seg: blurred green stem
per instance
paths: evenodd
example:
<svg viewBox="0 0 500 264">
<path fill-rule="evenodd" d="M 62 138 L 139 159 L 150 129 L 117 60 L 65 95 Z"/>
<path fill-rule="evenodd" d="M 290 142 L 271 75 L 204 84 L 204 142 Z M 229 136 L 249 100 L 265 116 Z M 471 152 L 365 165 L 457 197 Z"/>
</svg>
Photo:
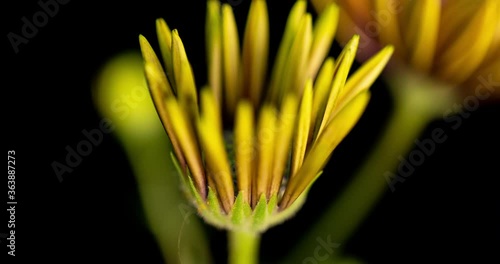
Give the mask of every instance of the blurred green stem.
<svg viewBox="0 0 500 264">
<path fill-rule="evenodd" d="M 135 177 L 139 194 L 142 204 L 142 211 L 136 213 L 147 222 L 149 230 L 154 236 L 166 262 L 170 264 L 183 264 L 212 263 L 212 259 L 204 230 L 202 224 L 195 215 L 195 211 L 180 189 L 180 178 L 170 158 L 171 145 L 151 100 L 144 75 L 144 66 L 141 54 L 134 50 L 133 52 L 125 52 L 118 55 L 105 64 L 99 73 L 93 91 L 96 106 L 102 116 L 110 121 L 116 128 L 113 132 L 118 138 L 129 161 Z"/>
<path fill-rule="evenodd" d="M 179 184 L 179 177 L 168 159 L 169 144 L 166 139 L 166 135 L 162 134 L 141 140 L 127 140 L 124 145 L 134 173 L 137 179 L 138 188 L 144 212 L 150 228 L 155 237 L 167 263 L 211 263 L 207 240 L 203 232 L 201 224 L 197 221 L 194 211 L 187 211 L 190 205 L 184 200 L 178 188 Z M 193 217 L 188 218 L 192 213 Z"/>
<path fill-rule="evenodd" d="M 258 259 L 260 242 L 261 234 L 253 232 L 237 231 L 228 231 L 229 258 L 229 264 L 254 264 L 258 263 Z"/>
<path fill-rule="evenodd" d="M 367 217 L 376 203 L 380 200 L 392 179 L 388 177 L 389 174 L 398 177 L 396 170 L 400 162 L 400 156 L 404 157 L 414 146 L 414 142 L 432 120 L 442 114 L 444 110 L 450 107 L 454 97 L 449 93 L 450 89 L 414 73 L 403 72 L 392 75 L 387 80 L 394 99 L 394 106 L 392 114 L 373 150 L 345 188 L 335 200 L 331 207 L 326 209 L 323 215 L 300 244 L 292 259 L 301 259 L 312 254 L 317 243 L 315 241 L 316 237 L 326 234 L 332 237 L 331 241 L 344 245 Z M 332 263 L 341 252 L 337 251 L 325 262 Z M 399 183 L 395 182 L 391 182 L 396 188 Z"/>
</svg>

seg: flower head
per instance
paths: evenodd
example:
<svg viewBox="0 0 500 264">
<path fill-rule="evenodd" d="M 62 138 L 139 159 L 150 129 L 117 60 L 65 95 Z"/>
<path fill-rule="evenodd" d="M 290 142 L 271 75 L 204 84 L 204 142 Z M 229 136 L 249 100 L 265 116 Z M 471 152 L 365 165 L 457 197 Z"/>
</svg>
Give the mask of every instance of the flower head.
<svg viewBox="0 0 500 264">
<path fill-rule="evenodd" d="M 340 22 L 342 26 L 339 30 L 338 38 L 340 42 L 344 42 L 355 34 L 361 35 L 360 48 L 360 58 L 367 58 L 381 47 L 390 44 L 396 49 L 393 58 L 397 69 L 402 65 L 406 65 L 416 72 L 430 76 L 434 79 L 452 86 L 462 88 L 457 91 L 463 95 L 470 95 L 478 85 L 478 76 L 500 81 L 500 22 L 500 2 L 493 0 L 423 0 L 415 1 L 401 0 L 335 0 L 341 7 Z M 328 3 L 334 2 L 334 0 L 311 0 L 318 11 L 323 10 Z M 494 93 L 500 95 L 498 87 Z"/>
<path fill-rule="evenodd" d="M 205 220 L 217 226 L 232 229 L 238 228 L 262 231 L 288 217 L 299 208 L 308 188 L 320 173 L 335 148 L 354 126 L 364 111 L 370 96 L 369 88 L 385 66 L 392 53 L 392 46 L 384 48 L 348 78 L 350 69 L 355 57 L 359 37 L 353 37 L 337 59 L 327 56 L 335 34 L 339 8 L 330 4 L 313 25 L 312 16 L 306 12 L 306 1 L 297 1 L 290 13 L 282 40 L 272 69 L 268 75 L 269 22 L 266 2 L 262 0 L 252 1 L 242 42 L 240 42 L 231 6 L 214 1 L 207 1 L 206 42 L 208 68 L 208 83 L 198 91 L 193 72 L 178 32 L 170 29 L 163 19 L 157 20 L 157 32 L 163 60 L 162 64 L 144 36 L 139 37 L 144 60 L 146 78 L 159 116 L 172 143 L 174 152 L 172 156 L 181 174 L 187 194 Z"/>
</svg>

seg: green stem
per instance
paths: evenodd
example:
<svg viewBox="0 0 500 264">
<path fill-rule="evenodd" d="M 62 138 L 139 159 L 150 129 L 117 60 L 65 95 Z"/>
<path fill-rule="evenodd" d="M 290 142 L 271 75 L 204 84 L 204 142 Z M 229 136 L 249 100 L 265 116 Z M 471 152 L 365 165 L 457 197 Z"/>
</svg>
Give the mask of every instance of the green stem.
<svg viewBox="0 0 500 264">
<path fill-rule="evenodd" d="M 259 250 L 261 233 L 242 231 L 228 231 L 229 258 L 229 264 L 254 264 L 258 263 Z"/>
<path fill-rule="evenodd" d="M 395 188 L 401 183 L 396 183 L 388 175 L 396 176 L 400 158 L 405 156 L 414 146 L 415 141 L 431 121 L 441 114 L 446 108 L 450 107 L 454 97 L 450 96 L 449 90 L 441 85 L 417 75 L 403 72 L 389 80 L 389 86 L 394 97 L 395 103 L 392 115 L 388 121 L 379 140 L 365 162 L 355 174 L 351 181 L 335 200 L 333 205 L 326 210 L 324 214 L 302 241 L 297 250 L 294 259 L 309 255 L 313 252 L 316 245 L 315 238 L 321 235 L 330 235 L 333 242 L 343 245 L 352 235 L 371 211 L 374 206 L 380 199 L 391 182 Z M 338 250 L 332 254 L 339 254 Z"/>
<path fill-rule="evenodd" d="M 141 204 L 141 220 L 146 220 L 149 229 L 156 240 L 166 263 L 176 264 L 213 263 L 203 223 L 196 217 L 196 212 L 179 188 L 179 177 L 170 158 L 171 145 L 152 102 L 147 96 L 148 92 L 144 72 L 143 58 L 140 53 L 135 52 L 118 55 L 108 62 L 99 74 L 93 92 L 96 106 L 105 121 L 109 121 L 108 129 L 117 128 L 112 132 L 119 140 L 128 160 L 137 184 L 137 188 Z M 121 102 L 128 112 L 118 111 L 113 108 L 116 102 Z M 144 95 L 139 98 L 138 94 Z"/>
</svg>

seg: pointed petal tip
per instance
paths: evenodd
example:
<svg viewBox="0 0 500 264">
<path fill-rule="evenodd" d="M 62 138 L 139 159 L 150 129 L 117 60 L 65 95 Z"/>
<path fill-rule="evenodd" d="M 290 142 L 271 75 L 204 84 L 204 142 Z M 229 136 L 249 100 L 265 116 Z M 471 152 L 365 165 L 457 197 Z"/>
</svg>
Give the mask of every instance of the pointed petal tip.
<svg viewBox="0 0 500 264">
<path fill-rule="evenodd" d="M 387 52 L 393 53 L 394 49 L 395 49 L 393 45 L 387 45 L 384 49 L 389 51 Z"/>
<path fill-rule="evenodd" d="M 141 51 L 144 61 L 148 62 L 149 61 L 154 60 L 155 55 L 156 56 L 153 49 L 151 45 L 147 39 L 144 35 L 140 34 L 139 37 L 139 42 Z"/>
<path fill-rule="evenodd" d="M 166 21 L 162 18 L 157 18 L 155 21 L 157 26 L 163 24 L 167 25 L 166 24 Z"/>
<path fill-rule="evenodd" d="M 343 48 L 343 50 L 341 54 L 345 52 L 351 52 L 355 54 L 359 51 L 358 49 L 360 41 L 360 35 L 356 34 L 355 35 L 354 34 Z"/>
<path fill-rule="evenodd" d="M 388 57 L 390 58 L 394 54 L 395 48 L 393 45 L 387 45 L 381 49 L 380 53 L 383 54 L 384 57 Z"/>
<path fill-rule="evenodd" d="M 140 36 L 138 36 L 141 47 L 141 49 L 143 45 L 148 44 L 149 46 L 149 42 L 148 42 L 146 37 L 144 35 L 140 34 L 138 35 Z"/>
<path fill-rule="evenodd" d="M 338 17 L 340 10 L 340 6 L 333 2 L 329 2 L 324 5 L 324 7 L 322 7 L 320 12 L 318 12 L 318 15 L 324 16 L 330 18 L 335 18 L 338 22 Z M 307 1 L 303 1 L 305 5 L 305 3 Z M 299 2 L 303 2 L 301 1 L 296 1 Z M 314 7 L 314 2 L 313 5 Z"/>
<path fill-rule="evenodd" d="M 351 41 L 358 41 L 359 43 L 360 35 L 358 34 L 354 34 L 351 39 Z"/>
</svg>

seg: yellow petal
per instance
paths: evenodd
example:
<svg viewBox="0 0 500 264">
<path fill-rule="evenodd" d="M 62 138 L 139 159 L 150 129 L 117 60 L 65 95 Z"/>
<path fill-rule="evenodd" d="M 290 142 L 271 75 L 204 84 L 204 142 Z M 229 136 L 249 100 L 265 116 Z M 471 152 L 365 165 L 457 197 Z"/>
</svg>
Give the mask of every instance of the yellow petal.
<svg viewBox="0 0 500 264">
<path fill-rule="evenodd" d="M 222 10 L 222 14 L 223 60 L 224 86 L 224 93 L 227 112 L 234 113 L 241 88 L 241 73 L 240 50 L 238 33 L 233 12 L 231 6 L 227 4 L 223 4 Z"/>
<path fill-rule="evenodd" d="M 289 207 L 314 179 L 317 174 L 325 165 L 332 152 L 351 130 L 360 118 L 365 109 L 370 97 L 369 91 L 366 91 L 355 98 L 327 125 L 323 133 L 319 137 L 310 150 L 302 165 L 294 177 L 292 177 L 288 183 L 285 193 L 280 204 L 281 210 Z"/>
<path fill-rule="evenodd" d="M 205 31 L 206 33 L 207 65 L 208 69 L 208 82 L 210 87 L 213 91 L 217 104 L 221 106 L 222 102 L 222 48 L 221 17 L 221 7 L 219 1 L 207 1 L 207 18 Z"/>
<path fill-rule="evenodd" d="M 313 103 L 311 117 L 311 130 L 315 127 L 318 114 L 320 111 L 324 114 L 324 108 L 326 107 L 326 103 L 328 99 L 328 94 L 330 90 L 332 83 L 335 71 L 334 67 L 335 63 L 333 58 L 329 57 L 325 62 L 322 67 L 315 82 L 314 86 Z M 315 131 L 310 131 L 311 133 Z"/>
<path fill-rule="evenodd" d="M 290 173 L 290 178 L 293 178 L 298 170 L 302 164 L 307 148 L 307 144 L 311 120 L 310 122 L 312 107 L 312 81 L 308 79 L 302 98 L 299 110 L 299 114 L 298 118 L 297 125 L 293 142 L 291 170 Z"/>
<path fill-rule="evenodd" d="M 463 31 L 464 27 L 473 15 L 478 9 L 480 5 L 481 1 L 461 0 L 455 0 L 453 1 L 445 1 L 442 3 L 441 14 L 440 30 L 438 40 L 437 50 L 437 54 L 443 53 L 459 34 Z"/>
<path fill-rule="evenodd" d="M 208 87 L 203 87 L 201 91 L 201 107 L 202 107 L 201 111 L 202 115 L 206 118 L 208 122 L 212 123 L 215 130 L 212 131 L 213 133 L 218 134 L 223 134 L 223 127 L 221 117 L 221 111 L 219 106 L 216 101 L 215 97 L 212 90 Z"/>
<path fill-rule="evenodd" d="M 164 71 L 159 60 L 151 46 L 147 40 L 144 36 L 140 35 L 139 38 L 142 55 L 145 61 L 145 70 L 147 75 L 148 81 L 152 81 L 151 82 L 159 85 L 154 88 L 157 88 L 159 93 L 163 94 L 167 97 L 174 97 L 174 95 L 170 85 L 168 81 Z"/>
<path fill-rule="evenodd" d="M 344 8 L 341 8 L 339 16 L 339 26 L 336 35 L 337 42 L 342 46 L 343 46 L 351 40 L 353 36 L 357 35 L 360 36 L 360 48 L 358 49 L 356 59 L 361 62 L 365 61 L 371 57 L 380 47 L 377 37 L 379 36 L 367 33 L 365 28 L 367 24 L 363 24 L 357 25 L 352 17 L 351 18 Z"/>
<path fill-rule="evenodd" d="M 235 145 L 236 167 L 238 183 L 238 192 L 243 192 L 244 201 L 248 204 L 251 200 L 252 188 L 252 182 L 254 175 L 253 165 L 256 157 L 255 148 L 254 135 L 255 131 L 253 109 L 251 103 L 247 101 L 241 101 L 237 106 L 235 122 Z"/>
<path fill-rule="evenodd" d="M 290 51 L 303 17 L 305 15 L 307 3 L 303 0 L 297 0 L 292 9 L 288 17 L 283 37 L 279 47 L 273 68 L 271 78 L 269 92 L 268 91 L 269 100 L 273 102 L 278 102 L 279 98 L 281 98 L 282 90 L 282 83 L 285 78 L 288 78 L 288 76 L 284 76 L 284 72 L 289 56 Z"/>
<path fill-rule="evenodd" d="M 168 82 L 160 62 L 158 59 L 151 46 L 144 36 L 140 35 L 140 45 L 144 62 L 145 74 L 148 84 L 149 90 L 152 96 L 153 101 L 161 121 L 169 137 L 180 165 L 182 169 L 186 170 L 186 162 L 182 153 L 181 148 L 173 130 L 172 123 L 168 116 L 166 109 L 165 102 L 167 98 L 175 98 L 175 97 Z"/>
<path fill-rule="evenodd" d="M 320 124 L 318 129 L 314 136 L 315 139 L 321 134 L 324 128 L 330 120 L 334 109 L 337 104 L 339 99 L 339 95 L 343 90 L 345 84 L 351 67 L 354 61 L 355 56 L 356 52 L 359 42 L 359 36 L 355 35 L 351 40 L 344 48 L 339 58 L 339 60 L 336 66 L 335 73 L 329 96 L 328 97 L 324 110 L 319 112 L 318 118 L 317 122 Z"/>
<path fill-rule="evenodd" d="M 284 71 L 284 78 L 280 88 L 282 93 L 278 100 L 281 101 L 281 97 L 289 91 L 297 92 L 295 93 L 301 97 L 307 79 L 306 70 L 307 70 L 306 65 L 312 42 L 312 17 L 310 14 L 306 14 L 302 19 L 296 37 L 293 42 Z"/>
<path fill-rule="evenodd" d="M 318 19 L 315 23 L 313 33 L 313 37 L 309 58 L 307 73 L 307 77 L 312 79 L 316 78 L 317 73 L 326 56 L 330 50 L 336 32 L 339 15 L 339 10 L 338 5 L 333 5 L 328 6 L 325 11 L 321 13 Z"/>
<path fill-rule="evenodd" d="M 269 186 L 271 182 L 274 152 L 275 140 L 278 135 L 276 132 L 276 111 L 271 105 L 264 105 L 259 116 L 256 139 L 257 143 L 258 159 L 256 176 L 257 182 L 255 193 L 252 193 L 253 205 L 255 205 L 259 197 L 264 193 L 268 199 L 269 198 L 268 194 Z"/>
<path fill-rule="evenodd" d="M 226 150 L 223 135 L 220 125 L 220 114 L 214 97 L 210 89 L 204 89 L 201 99 L 202 101 L 202 113 L 197 125 L 197 129 L 204 152 L 204 157 L 211 176 L 215 183 L 217 192 L 224 208 L 226 212 L 230 212 L 234 201 L 234 189 L 231 170 Z"/>
<path fill-rule="evenodd" d="M 488 64 L 484 66 L 474 74 L 475 78 L 472 78 L 463 85 L 465 89 L 463 89 L 463 98 L 466 98 L 468 96 L 473 96 L 478 98 L 482 100 L 496 99 L 497 101 L 500 97 L 500 60 L 496 59 L 498 60 L 493 60 Z"/>
<path fill-rule="evenodd" d="M 298 98 L 293 94 L 288 94 L 285 98 L 281 107 L 276 129 L 277 136 L 275 142 L 273 164 L 273 171 L 270 189 L 270 196 L 277 194 L 281 185 L 282 180 L 289 155 L 291 142 L 295 125 L 295 122 L 298 105 Z"/>
<path fill-rule="evenodd" d="M 495 51 L 499 51 L 500 43 L 500 19 L 497 19 L 495 24 L 495 28 L 494 41 L 493 40 L 494 47 L 491 48 L 493 48 L 497 50 Z M 497 3 L 496 7 L 496 16 L 497 18 L 500 17 L 500 4 Z"/>
<path fill-rule="evenodd" d="M 372 4 L 373 0 L 335 0 L 340 5 L 342 9 L 346 10 L 350 17 L 355 21 L 357 25 L 364 27 L 371 19 L 371 12 Z"/>
<path fill-rule="evenodd" d="M 201 162 L 200 150 L 196 139 L 194 130 L 187 114 L 183 110 L 176 100 L 175 98 L 168 98 L 165 103 L 168 116 L 172 123 L 173 130 L 187 161 L 188 166 L 194 182 L 202 197 L 206 197 L 206 184 L 202 161 Z"/>
<path fill-rule="evenodd" d="M 399 20 L 398 16 L 400 12 L 398 7 L 396 5 L 402 3 L 398 3 L 398 0 L 375 0 L 374 5 L 375 13 L 372 13 L 377 23 L 380 28 L 379 33 L 379 42 L 383 45 L 391 45 L 395 47 L 396 53 L 398 53 L 399 57 L 402 57 L 406 50 L 402 38 L 400 28 Z M 405 29 L 405 31 L 412 32 L 412 31 Z M 437 1 L 434 2 L 438 3 Z"/>
<path fill-rule="evenodd" d="M 185 51 L 184 46 L 178 34 L 177 30 L 172 30 L 172 56 L 173 70 L 175 78 L 175 82 L 177 86 L 177 93 L 180 103 L 185 106 L 193 106 L 197 110 L 197 94 L 195 82 L 194 77 L 191 66 L 189 62 Z"/>
<path fill-rule="evenodd" d="M 267 66 L 269 39 L 269 23 L 268 19 L 267 6 L 265 1 L 252 1 L 249 13 L 245 32 L 243 50 L 243 64 L 244 86 L 244 90 L 248 95 L 250 99 L 253 103 L 254 107 L 258 107 L 260 102 L 267 70 Z"/>
<path fill-rule="evenodd" d="M 355 97 L 359 94 L 366 90 L 368 90 L 375 80 L 376 80 L 387 64 L 393 53 L 395 49 L 391 46 L 387 46 L 381 50 L 369 60 L 362 65 L 352 76 L 350 76 L 344 88 L 339 96 L 339 100 L 332 114 L 332 118 L 340 111 Z"/>
<path fill-rule="evenodd" d="M 171 86 L 174 92 L 176 91 L 175 79 L 173 70 L 172 57 L 172 36 L 171 31 L 167 24 L 162 18 L 156 20 L 156 28 L 158 39 L 159 45 L 163 59 L 164 64 L 166 69 L 167 76 Z"/>
<path fill-rule="evenodd" d="M 409 57 L 411 65 L 420 71 L 427 73 L 431 68 L 433 64 L 435 54 L 440 23 L 441 3 L 440 1 L 432 0 L 421 0 L 419 1 L 413 1 L 410 11 L 410 18 L 409 23 L 406 29 L 409 34 L 407 34 L 407 44 L 409 53 Z M 383 33 L 386 30 L 382 30 Z"/>
<path fill-rule="evenodd" d="M 334 3 L 334 1 L 332 0 L 311 0 L 311 2 L 313 6 L 318 13 L 321 12 L 327 8 L 330 4 Z"/>
<path fill-rule="evenodd" d="M 481 6 L 468 23 L 453 42 L 448 44 L 448 46 L 438 60 L 436 67 L 438 74 L 442 79 L 456 83 L 460 83 L 469 78 L 472 74 L 482 62 L 486 55 L 493 39 L 497 19 L 496 12 L 498 1 L 494 0 L 484 0 Z"/>
<path fill-rule="evenodd" d="M 487 54 L 483 63 L 483 65 L 487 65 L 492 63 L 494 61 L 498 61 L 500 57 L 500 18 L 500 8 L 500 4 L 497 4 L 496 13 L 496 17 L 494 35 L 490 46 Z"/>
</svg>

